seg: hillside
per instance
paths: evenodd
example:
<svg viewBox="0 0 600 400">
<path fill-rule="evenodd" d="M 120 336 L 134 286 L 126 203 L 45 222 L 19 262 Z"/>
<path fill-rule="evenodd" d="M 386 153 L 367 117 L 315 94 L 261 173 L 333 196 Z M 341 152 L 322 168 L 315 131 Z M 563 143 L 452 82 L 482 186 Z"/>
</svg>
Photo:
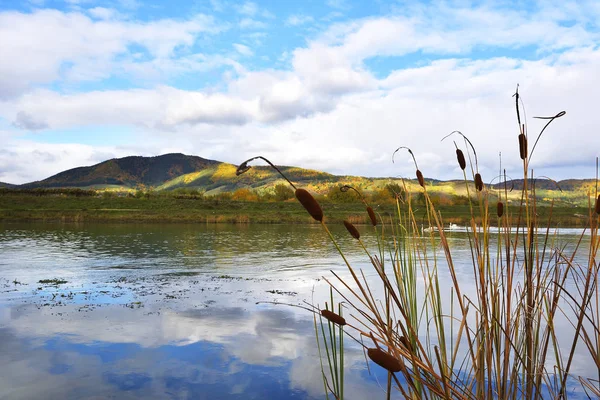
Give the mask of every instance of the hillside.
<svg viewBox="0 0 600 400">
<path fill-rule="evenodd" d="M 155 157 L 145 157 L 133 156 L 109 160 L 92 166 L 75 168 L 59 173 L 44 180 L 19 186 L 0 183 L 0 187 L 19 189 L 48 188 L 87 188 L 113 190 L 135 190 L 139 189 L 160 191 L 187 190 L 196 190 L 210 196 L 243 188 L 250 188 L 260 195 L 272 192 L 275 185 L 285 182 L 275 170 L 266 166 L 253 166 L 247 173 L 236 177 L 236 165 L 182 154 L 167 154 Z M 326 195 L 335 187 L 344 184 L 351 185 L 364 193 L 374 194 L 381 191 L 390 183 L 397 184 L 401 183 L 398 179 L 386 178 L 370 178 L 354 176 L 339 176 L 320 171 L 288 166 L 280 166 L 281 170 L 292 182 L 317 194 Z M 582 205 L 587 204 L 587 193 L 594 192 L 595 184 L 594 180 L 571 179 L 557 182 L 546 179 L 535 179 L 536 191 L 540 199 L 561 201 L 573 205 L 577 204 Z M 426 178 L 428 192 L 439 198 L 463 197 L 468 195 L 463 180 L 442 181 Z M 507 181 L 508 197 L 516 201 L 523 184 L 522 180 Z M 418 184 L 414 179 L 404 181 L 410 191 L 420 191 Z M 504 184 L 496 184 L 490 187 L 494 191 L 503 192 Z"/>
<path fill-rule="evenodd" d="M 221 164 L 217 161 L 209 160 L 199 157 L 180 154 L 166 154 L 161 156 L 149 157 L 133 156 L 113 159 L 91 166 L 67 170 L 43 180 L 26 184 L 20 187 L 26 188 L 89 187 L 99 188 L 110 187 L 131 188 L 142 187 L 155 187 L 161 185 L 165 182 L 179 176 L 204 169 L 208 167 Z"/>
<path fill-rule="evenodd" d="M 16 186 L 17 185 L 8 184 L 10 183 L 0 182 L 0 188 L 12 188 Z"/>
</svg>

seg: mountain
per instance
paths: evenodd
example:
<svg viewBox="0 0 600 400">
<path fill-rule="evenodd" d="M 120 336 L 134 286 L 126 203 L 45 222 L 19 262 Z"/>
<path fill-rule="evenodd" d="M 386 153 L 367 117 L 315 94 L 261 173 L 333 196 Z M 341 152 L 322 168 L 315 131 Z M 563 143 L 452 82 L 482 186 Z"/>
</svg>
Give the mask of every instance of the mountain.
<svg viewBox="0 0 600 400">
<path fill-rule="evenodd" d="M 3 182 L 0 182 L 0 188 L 12 188 L 17 186 L 15 185 Z"/>
<path fill-rule="evenodd" d="M 40 181 L 17 186 L 19 188 L 59 188 L 64 187 L 91 188 L 132 189 L 141 188 L 159 190 L 196 189 L 210 195 L 225 192 L 232 192 L 240 188 L 252 188 L 259 191 L 270 190 L 277 184 L 285 182 L 279 173 L 270 167 L 254 163 L 251 169 L 241 176 L 236 176 L 236 165 L 182 154 L 166 154 L 154 157 L 143 157 L 135 156 L 113 159 L 92 166 L 70 169 Z M 320 194 L 327 194 L 335 185 L 348 184 L 367 193 L 383 189 L 389 183 L 399 183 L 397 179 L 387 178 L 369 178 L 354 176 L 339 176 L 319 171 L 288 166 L 279 166 L 280 170 L 293 182 L 298 186 Z M 588 192 L 594 192 L 595 181 L 591 179 L 573 179 L 556 182 L 546 179 L 535 179 L 535 187 L 541 195 L 551 198 L 558 189 L 575 194 L 583 200 Z M 463 180 L 442 181 L 426 178 L 429 193 L 447 196 L 466 196 L 467 192 Z M 523 184 L 523 180 L 515 180 L 505 183 L 512 196 L 516 196 Z M 490 187 L 494 190 L 504 190 L 504 183 L 496 183 Z M 405 183 L 418 191 L 418 183 L 413 179 Z M 16 185 L 0 184 L 0 187 L 14 187 Z"/>
<path fill-rule="evenodd" d="M 201 170 L 221 163 L 217 161 L 177 153 L 151 157 L 132 156 L 112 159 L 92 166 L 75 168 L 67 170 L 43 180 L 22 185 L 23 188 L 86 187 L 108 187 L 115 186 L 129 188 L 133 188 L 141 186 L 152 187 L 160 186 L 165 182 L 182 175 Z"/>
</svg>

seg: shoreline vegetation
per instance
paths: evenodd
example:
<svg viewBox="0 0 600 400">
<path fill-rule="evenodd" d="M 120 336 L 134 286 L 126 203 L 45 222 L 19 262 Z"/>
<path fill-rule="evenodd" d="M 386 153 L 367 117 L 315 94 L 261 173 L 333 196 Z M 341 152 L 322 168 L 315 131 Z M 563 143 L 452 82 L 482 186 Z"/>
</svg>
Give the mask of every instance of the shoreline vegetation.
<svg viewBox="0 0 600 400">
<path fill-rule="evenodd" d="M 241 189 L 208 197 L 196 190 L 181 190 L 165 192 L 142 191 L 118 192 L 76 189 L 0 189 L 0 222 L 15 222 L 26 221 L 80 223 L 87 222 L 132 223 L 154 222 L 169 223 L 245 223 L 274 224 L 278 223 L 311 224 L 316 223 L 295 200 L 292 192 L 288 193 L 277 187 L 274 192 L 261 195 L 249 189 Z M 587 207 L 581 204 L 586 198 L 580 194 L 577 201 L 572 201 L 576 196 L 570 192 L 564 193 L 556 191 L 557 200 L 552 199 L 538 203 L 537 207 L 538 218 L 545 220 L 552 212 L 552 222 L 555 227 L 582 228 L 588 224 Z M 345 220 L 358 225 L 369 224 L 370 220 L 364 212 L 364 206 L 350 194 L 335 197 L 340 188 L 334 186 L 331 192 L 316 196 L 325 211 L 329 223 L 341 223 Z M 444 216 L 445 223 L 463 226 L 470 224 L 471 214 L 468 199 L 463 196 L 444 196 L 438 195 L 436 207 Z M 390 183 L 380 191 L 366 194 L 374 209 L 383 218 L 389 219 L 396 213 L 396 195 L 401 195 L 400 185 Z M 426 216 L 427 208 L 418 194 L 412 194 L 417 221 L 420 213 Z M 508 200 L 506 208 L 519 208 L 518 201 L 513 206 Z"/>
<path fill-rule="evenodd" d="M 367 271 L 376 273 L 370 276 L 349 261 L 342 246 L 324 219 L 325 207 L 306 190 L 288 181 L 298 201 L 312 218 L 320 224 L 347 268 L 346 276 L 334 272 L 323 278 L 329 286 L 330 298 L 323 304 L 307 303 L 307 310 L 313 313 L 316 341 L 326 398 L 344 399 L 346 341 L 353 341 L 364 350 L 366 364 L 387 372 L 386 398 L 390 399 L 393 392 L 409 399 L 566 399 L 570 396 L 600 398 L 600 298 L 598 252 L 599 248 L 600 200 L 598 181 L 598 157 L 596 161 L 596 181 L 588 198 L 586 223 L 590 236 L 581 234 L 573 250 L 557 242 L 552 230 L 557 223 L 556 202 L 551 199 L 548 215 L 540 204 L 546 200 L 536 188 L 531 161 L 536 145 L 546 129 L 553 121 L 566 115 L 565 111 L 546 117 L 534 117 L 545 123 L 537 136 L 529 134 L 517 86 L 514 96 L 519 133 L 517 137 L 523 168 L 523 183 L 517 203 L 505 184 L 504 190 L 486 185 L 480 172 L 475 145 L 460 131 L 453 131 L 441 140 L 453 135 L 460 140 L 453 144 L 468 196 L 470 217 L 467 232 L 472 269 L 457 262 L 457 249 L 445 234 L 449 219 L 425 180 L 412 149 L 398 146 L 391 158 L 400 150 L 412 158 L 421 191 L 406 190 L 404 196 L 396 196 L 396 214 L 386 218 L 375 213 L 368 200 L 356 191 L 371 221 L 371 228 L 378 237 L 376 246 L 367 246 L 361 239 L 361 231 L 349 221 L 343 221 L 347 231 L 370 264 Z M 287 179 L 277 166 L 261 155 L 242 162 L 236 173 L 240 175 L 251 169 L 249 162 L 261 159 Z M 494 226 L 499 227 L 497 241 L 491 239 Z M 584 371 L 577 371 L 576 364 L 590 366 Z M 428 234 L 417 237 L 425 225 Z M 355 188 L 347 185 L 342 191 L 347 193 Z M 420 197 L 425 199 L 424 215 Z"/>
</svg>

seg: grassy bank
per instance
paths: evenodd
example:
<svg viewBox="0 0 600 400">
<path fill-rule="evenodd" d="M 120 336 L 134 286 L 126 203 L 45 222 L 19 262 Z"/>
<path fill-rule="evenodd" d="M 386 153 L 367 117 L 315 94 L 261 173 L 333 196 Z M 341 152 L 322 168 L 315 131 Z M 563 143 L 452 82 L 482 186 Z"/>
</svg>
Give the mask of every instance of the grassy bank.
<svg viewBox="0 0 600 400">
<path fill-rule="evenodd" d="M 48 195 L 40 196 L 24 193 L 5 193 L 0 196 L 0 220 L 6 221 L 91 222 L 164 222 L 215 223 L 315 223 L 295 200 L 274 202 L 257 202 L 226 200 L 212 198 L 163 196 L 133 197 L 82 196 L 70 195 Z M 368 218 L 364 211 L 364 206 L 358 202 L 350 203 L 337 203 L 322 201 L 329 223 L 340 223 L 345 219 L 356 224 L 368 224 Z M 586 220 L 584 210 L 573 206 L 554 206 L 552 219 L 555 226 L 572 227 L 584 227 Z M 471 217 L 468 205 L 440 205 L 436 208 L 443 213 L 446 223 L 467 224 Z M 395 214 L 395 204 L 384 203 L 373 208 L 384 218 Z M 539 206 L 537 211 L 540 219 L 548 218 L 550 207 Z M 426 216 L 426 207 L 417 205 L 415 210 L 417 220 Z"/>
</svg>

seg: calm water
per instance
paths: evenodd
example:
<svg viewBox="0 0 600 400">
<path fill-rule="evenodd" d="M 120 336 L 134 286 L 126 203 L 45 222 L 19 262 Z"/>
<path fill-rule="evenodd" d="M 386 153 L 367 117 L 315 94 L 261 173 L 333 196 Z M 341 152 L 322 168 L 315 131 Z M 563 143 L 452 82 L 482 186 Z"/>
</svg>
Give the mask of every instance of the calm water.
<svg viewBox="0 0 600 400">
<path fill-rule="evenodd" d="M 221 398 L 324 399 L 311 313 L 289 305 L 323 304 L 329 293 L 322 276 L 331 277 L 330 269 L 347 276 L 338 254 L 319 226 L 299 225 L 69 225 L 5 224 L 0 226 L 0 399 L 129 398 L 217 399 Z M 350 346 L 346 361 L 346 393 L 352 398 L 383 397 L 384 375 L 377 366 L 368 372 L 360 348 Z M 454 256 L 467 291 L 471 280 L 470 251 L 465 233 L 451 233 Z M 363 268 L 368 279 L 376 275 L 347 232 L 333 229 L 352 264 Z M 575 243 L 575 232 L 568 232 L 560 237 L 560 244 Z M 367 245 L 375 246 L 374 238 L 366 236 Z M 67 281 L 62 283 L 39 281 L 56 279 Z"/>
</svg>

